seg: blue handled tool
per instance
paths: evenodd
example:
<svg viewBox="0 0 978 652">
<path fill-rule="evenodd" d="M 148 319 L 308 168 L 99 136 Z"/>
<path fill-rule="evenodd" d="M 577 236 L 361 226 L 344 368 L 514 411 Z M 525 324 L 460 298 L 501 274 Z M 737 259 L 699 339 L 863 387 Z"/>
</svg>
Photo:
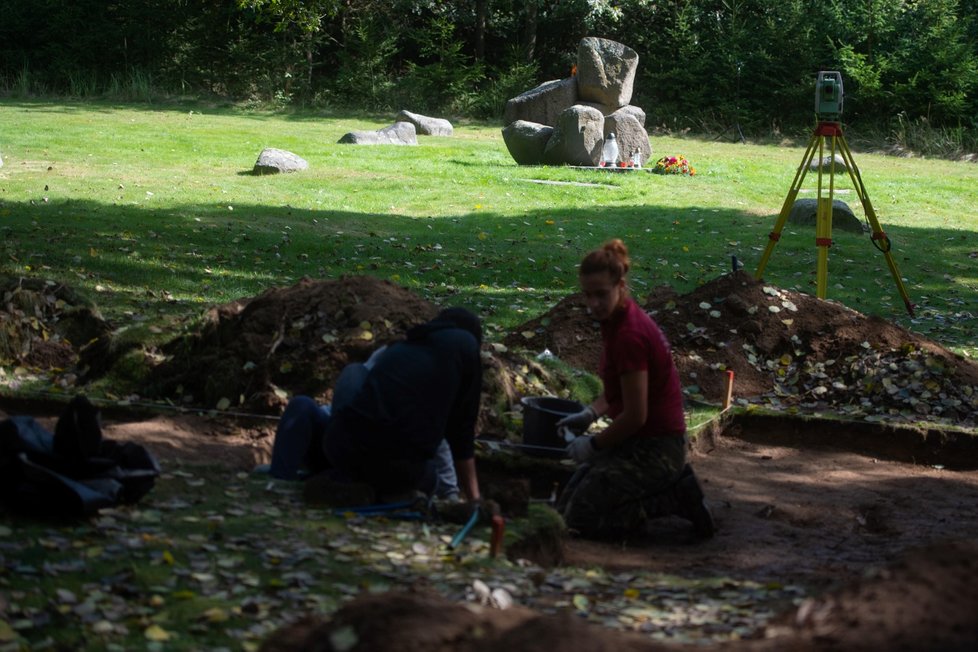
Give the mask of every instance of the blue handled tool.
<svg viewBox="0 0 978 652">
<path fill-rule="evenodd" d="M 458 533 L 457 533 L 448 546 L 450 550 L 455 549 L 468 534 L 470 531 L 479 520 L 480 512 L 479 508 L 477 505 L 474 509 L 472 514 L 468 521 Z"/>
</svg>

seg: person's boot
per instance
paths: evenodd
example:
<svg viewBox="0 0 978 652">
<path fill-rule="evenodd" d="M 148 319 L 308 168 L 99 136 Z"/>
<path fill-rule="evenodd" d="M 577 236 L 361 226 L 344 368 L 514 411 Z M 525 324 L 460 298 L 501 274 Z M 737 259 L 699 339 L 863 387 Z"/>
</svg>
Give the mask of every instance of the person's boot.
<svg viewBox="0 0 978 652">
<path fill-rule="evenodd" d="M 692 522 L 695 534 L 698 538 L 705 539 L 711 538 L 715 532 L 715 525 L 713 517 L 706 503 L 702 489 L 690 465 L 686 463 L 677 486 L 679 502 L 679 514 Z"/>
<path fill-rule="evenodd" d="M 102 435 L 99 411 L 84 395 L 75 395 L 57 421 L 53 438 L 53 451 L 56 456 L 70 466 L 81 468 L 88 459 L 98 455 L 102 442 Z"/>
</svg>

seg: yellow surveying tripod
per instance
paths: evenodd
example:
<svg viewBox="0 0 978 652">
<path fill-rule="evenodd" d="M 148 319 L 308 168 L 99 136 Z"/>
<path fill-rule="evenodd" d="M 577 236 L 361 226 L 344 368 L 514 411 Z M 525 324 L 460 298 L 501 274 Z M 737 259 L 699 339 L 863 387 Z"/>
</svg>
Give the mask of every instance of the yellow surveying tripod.
<svg viewBox="0 0 978 652">
<path fill-rule="evenodd" d="M 756 279 L 760 279 L 787 220 L 816 151 L 819 156 L 817 194 L 816 233 L 817 259 L 816 278 L 817 298 L 826 299 L 828 250 L 833 243 L 831 236 L 836 152 L 840 153 L 872 230 L 871 238 L 875 247 L 883 253 L 889 269 L 910 316 L 914 317 L 914 307 L 910 300 L 894 259 L 891 254 L 892 243 L 881 227 L 843 133 L 841 123 L 834 121 L 820 121 L 815 129 L 776 222 L 755 274 Z M 830 152 L 828 178 L 828 197 L 823 197 L 823 164 L 826 146 Z M 837 111 L 841 114 L 841 77 L 839 77 Z M 818 108 L 823 73 L 820 73 L 816 104 Z"/>
</svg>

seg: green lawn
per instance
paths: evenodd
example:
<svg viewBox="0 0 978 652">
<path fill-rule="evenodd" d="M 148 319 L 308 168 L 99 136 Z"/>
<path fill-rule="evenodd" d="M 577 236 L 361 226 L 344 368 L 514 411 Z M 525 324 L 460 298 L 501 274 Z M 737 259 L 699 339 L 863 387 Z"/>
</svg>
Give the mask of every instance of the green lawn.
<svg viewBox="0 0 978 652">
<path fill-rule="evenodd" d="M 732 254 L 755 269 L 804 151 L 800 144 L 748 145 L 654 136 L 654 155 L 684 154 L 699 171 L 695 177 L 605 173 L 559 168 L 521 168 L 512 163 L 496 126 L 458 124 L 452 138 L 421 138 L 419 147 L 360 147 L 335 144 L 347 130 L 385 127 L 391 120 L 246 112 L 193 107 L 146 108 L 0 101 L 0 272 L 62 281 L 93 297 L 107 317 L 121 326 L 137 321 L 160 332 L 146 337 L 164 338 L 207 307 L 309 277 L 364 273 L 391 279 L 437 302 L 467 304 L 485 315 L 492 339 L 543 312 L 576 287 L 575 266 L 585 252 L 611 237 L 623 237 L 634 254 L 633 288 L 639 297 L 663 282 L 685 291 L 728 271 Z M 298 614 L 330 612 L 350 596 L 424 577 L 446 595 L 461 597 L 476 576 L 528 583 L 525 570 L 501 560 L 489 563 L 479 536 L 460 555 L 444 556 L 443 543 L 455 528 L 414 524 L 352 524 L 301 505 L 295 489 L 219 469 L 174 467 L 143 502 L 74 524 L 39 523 L 5 516 L 0 523 L 0 550 L 10 572 L 0 575 L 0 649 L 256 649 L 263 635 Z M 976 337 L 978 165 L 893 158 L 855 151 L 868 192 L 887 232 L 919 317 L 910 321 L 880 255 L 867 237 L 837 231 L 829 265 L 829 296 L 865 313 L 879 314 L 974 357 Z M 720 577 L 712 583 L 637 575 L 628 591 L 650 596 L 645 609 L 655 610 L 659 584 L 717 621 L 741 623 L 729 635 L 743 635 L 800 594 L 795 589 Z M 815 253 L 813 232 L 789 226 L 766 269 L 770 283 L 814 293 Z M 292 175 L 256 177 L 249 174 L 258 154 L 266 146 L 288 149 L 309 160 L 310 170 Z M 554 586 L 602 584 L 599 571 L 563 568 Z M 694 411 L 690 422 L 700 426 L 713 412 Z M 693 639 L 712 635 L 694 627 Z"/>
<path fill-rule="evenodd" d="M 387 126 L 389 117 L 330 117 L 190 107 L 146 107 L 7 101 L 0 104 L 0 231 L 3 235 L 0 273 L 33 275 L 64 281 L 90 294 L 110 319 L 141 315 L 165 327 L 165 316 L 194 314 L 212 304 L 246 296 L 302 278 L 365 273 L 392 279 L 439 303 L 460 302 L 479 309 L 495 329 L 508 329 L 543 311 L 576 286 L 575 266 L 583 253 L 610 237 L 622 237 L 634 253 L 633 289 L 638 296 L 664 282 L 684 292 L 729 270 L 733 254 L 754 270 L 804 151 L 803 144 L 755 145 L 653 136 L 653 155 L 684 154 L 697 167 L 696 177 L 604 173 L 562 168 L 518 167 L 508 155 L 497 126 L 460 123 L 453 137 L 421 137 L 418 147 L 336 145 L 346 131 Z M 881 315 L 973 356 L 978 273 L 975 207 L 978 166 L 964 162 L 892 158 L 856 150 L 855 158 L 919 315 L 910 321 L 883 258 L 868 238 L 837 230 L 829 259 L 828 296 L 863 312 Z M 789 225 L 766 268 L 765 278 L 773 284 L 815 293 L 815 233 Z M 258 177 L 249 174 L 260 150 L 268 145 L 293 151 L 309 161 L 310 169 L 296 174 Z M 863 215 L 852 191 L 838 195 Z M 801 196 L 813 196 L 814 175 L 809 175 Z M 836 177 L 844 191 L 849 178 Z"/>
</svg>

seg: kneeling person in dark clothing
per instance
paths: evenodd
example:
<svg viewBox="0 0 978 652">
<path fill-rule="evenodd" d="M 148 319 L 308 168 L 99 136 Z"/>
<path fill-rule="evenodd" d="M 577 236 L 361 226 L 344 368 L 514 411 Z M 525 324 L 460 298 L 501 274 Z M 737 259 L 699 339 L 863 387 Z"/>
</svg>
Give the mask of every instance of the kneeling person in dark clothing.
<svg viewBox="0 0 978 652">
<path fill-rule="evenodd" d="M 392 344 L 373 356 L 367 364 L 356 363 L 345 368 L 337 381 L 331 409 L 309 409 L 310 398 L 298 397 L 285 409 L 277 438 L 281 437 L 284 429 L 308 429 L 309 446 L 304 465 L 309 473 L 319 473 L 306 482 L 330 485 L 349 483 L 369 485 L 380 503 L 416 490 L 445 497 L 460 491 L 471 502 L 480 498 L 474 459 L 474 438 L 482 388 L 481 324 L 477 316 L 461 307 L 442 310 L 435 319 L 410 329 L 405 340 Z M 272 473 L 277 476 L 274 451 Z"/>
</svg>

